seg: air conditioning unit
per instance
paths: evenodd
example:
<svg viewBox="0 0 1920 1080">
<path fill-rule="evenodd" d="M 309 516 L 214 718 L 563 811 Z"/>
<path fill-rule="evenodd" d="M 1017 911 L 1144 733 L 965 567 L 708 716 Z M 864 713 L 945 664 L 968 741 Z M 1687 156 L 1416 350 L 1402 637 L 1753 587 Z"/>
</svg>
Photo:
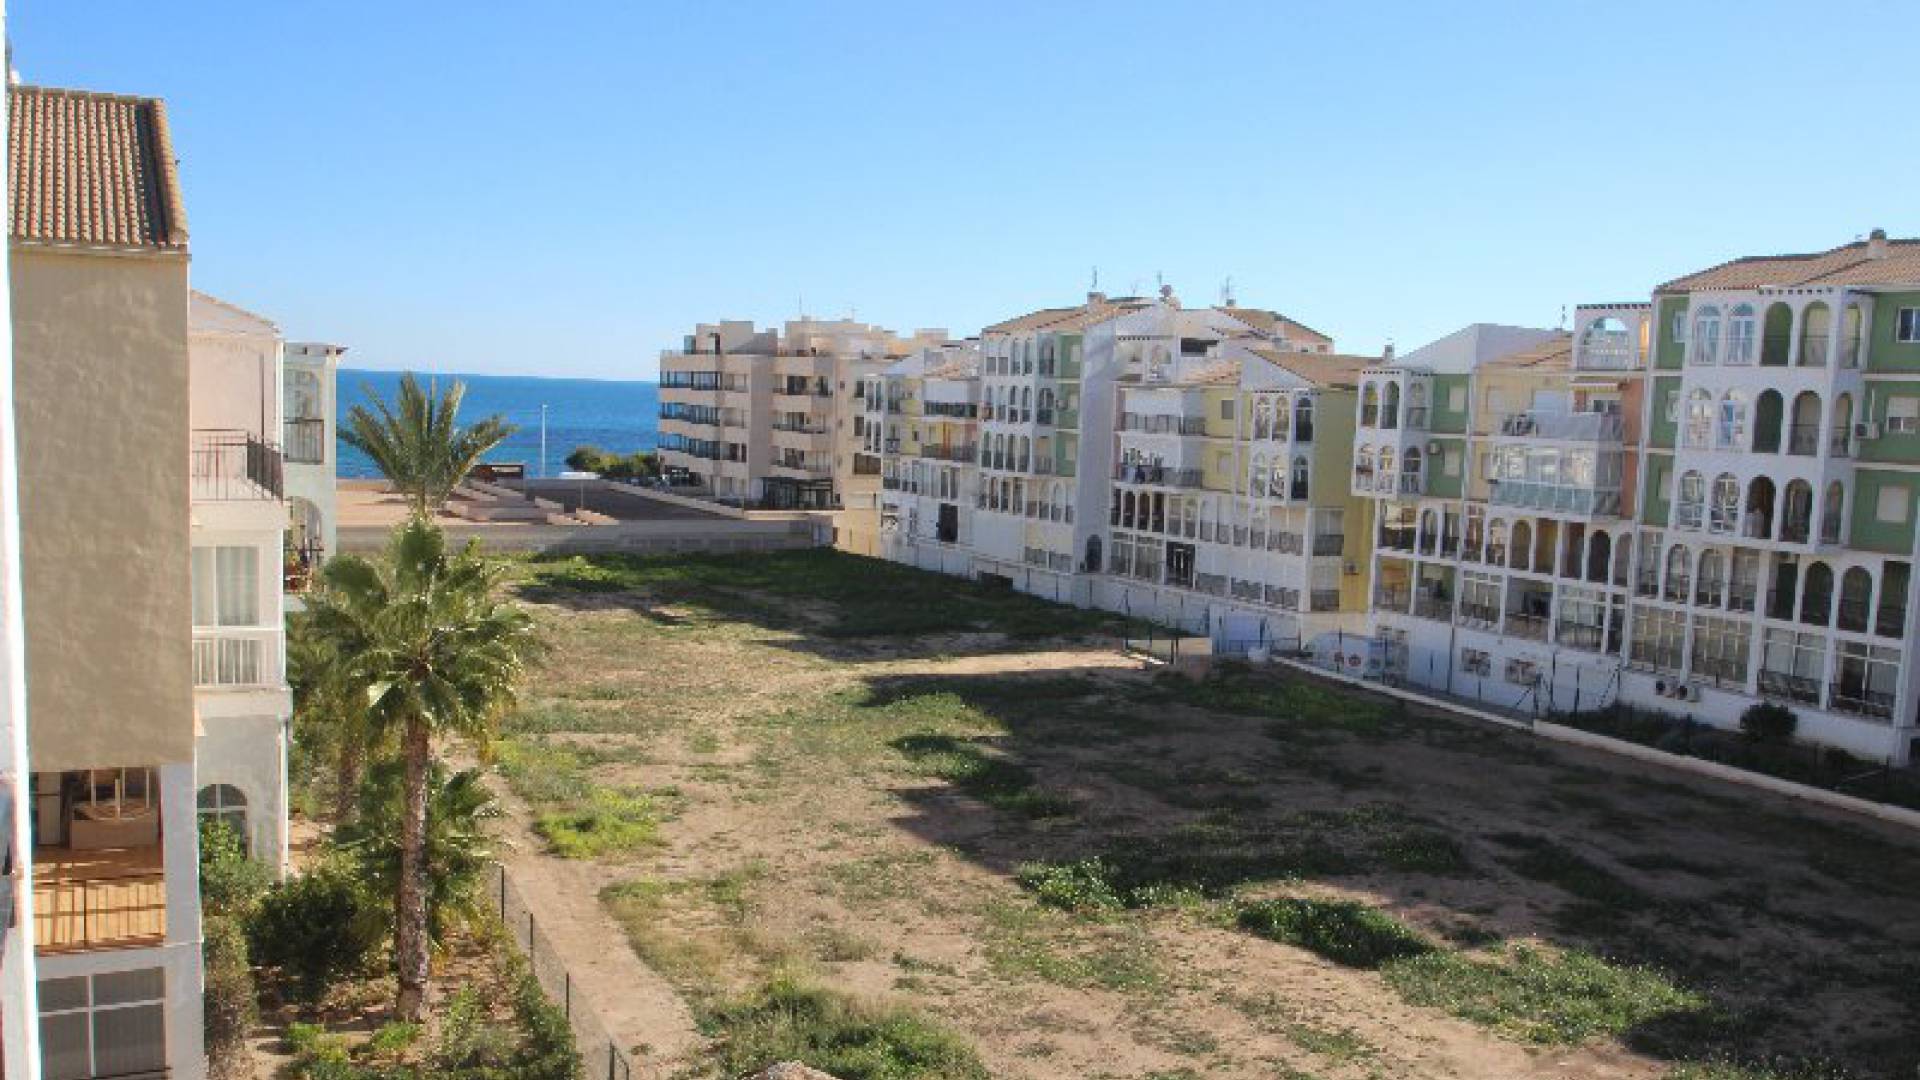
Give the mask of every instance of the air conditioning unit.
<svg viewBox="0 0 1920 1080">
<path fill-rule="evenodd" d="M 1877 422 L 1864 421 L 1853 424 L 1853 437 L 1858 440 L 1867 440 L 1878 439 L 1881 435 L 1881 425 Z"/>
</svg>

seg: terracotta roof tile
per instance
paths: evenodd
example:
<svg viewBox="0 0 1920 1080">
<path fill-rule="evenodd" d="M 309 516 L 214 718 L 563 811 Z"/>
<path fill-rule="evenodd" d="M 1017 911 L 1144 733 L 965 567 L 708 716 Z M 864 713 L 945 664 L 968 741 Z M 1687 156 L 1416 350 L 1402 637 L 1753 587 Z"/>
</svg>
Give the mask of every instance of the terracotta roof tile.
<svg viewBox="0 0 1920 1080">
<path fill-rule="evenodd" d="M 1519 371 L 1537 371 L 1541 372 L 1566 371 L 1571 369 L 1572 337 L 1568 334 L 1560 334 L 1540 344 L 1492 359 L 1481 365 L 1483 370 L 1514 372 Z"/>
<path fill-rule="evenodd" d="M 163 102 L 155 99 L 29 86 L 10 87 L 8 166 L 13 181 L 9 201 L 9 237 L 15 242 L 125 249 L 185 251 L 188 233 Z"/>
<path fill-rule="evenodd" d="M 1869 258 L 1867 241 L 1858 241 L 1818 253 L 1743 257 L 1667 282 L 1657 292 L 1686 292 L 1704 290 L 1727 290 L 1824 284 L 1841 285 L 1890 285 L 1920 283 L 1920 238 L 1888 240 L 1883 257 Z"/>
<path fill-rule="evenodd" d="M 1284 335 L 1289 341 L 1317 343 L 1332 346 L 1332 338 L 1278 312 L 1254 308 L 1218 306 L 1214 310 L 1234 318 L 1263 333 Z"/>
<path fill-rule="evenodd" d="M 1358 386 L 1360 373 L 1363 369 L 1381 364 L 1382 357 L 1365 357 L 1341 354 L 1296 352 L 1265 348 L 1254 348 L 1253 352 L 1270 363 L 1299 377 L 1316 386 L 1324 388 L 1353 388 Z"/>
</svg>

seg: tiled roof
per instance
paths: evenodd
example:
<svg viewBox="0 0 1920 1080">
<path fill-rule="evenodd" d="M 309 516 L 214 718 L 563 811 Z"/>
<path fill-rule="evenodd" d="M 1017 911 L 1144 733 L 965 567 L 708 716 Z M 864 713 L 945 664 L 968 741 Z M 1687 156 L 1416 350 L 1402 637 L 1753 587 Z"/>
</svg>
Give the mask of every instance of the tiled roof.
<svg viewBox="0 0 1920 1080">
<path fill-rule="evenodd" d="M 1079 331 L 1111 317 L 1147 306 L 1150 301 L 1129 297 L 1102 301 L 1074 307 L 1042 309 L 988 326 L 981 331 L 982 335 L 1019 333 L 1039 331 L 1062 332 Z"/>
<path fill-rule="evenodd" d="M 1332 338 L 1278 312 L 1254 308 L 1219 306 L 1215 310 L 1245 323 L 1256 330 L 1269 334 L 1281 334 L 1290 341 L 1299 342 L 1303 341 L 1331 345 Z"/>
<path fill-rule="evenodd" d="M 1887 240 L 1884 254 L 1877 258 L 1870 256 L 1868 241 L 1858 241 L 1819 253 L 1745 257 L 1667 282 L 1657 292 L 1687 292 L 1701 290 L 1731 290 L 1767 287 L 1815 285 L 1891 285 L 1920 283 L 1920 238 Z"/>
<path fill-rule="evenodd" d="M 1358 386 L 1360 372 L 1367 367 L 1376 366 L 1382 361 L 1380 357 L 1366 357 L 1340 354 L 1293 352 L 1261 347 L 1251 350 L 1270 363 L 1299 377 L 1316 386 L 1327 388 L 1353 388 Z"/>
<path fill-rule="evenodd" d="M 1482 365 L 1483 369 L 1510 372 L 1548 372 L 1569 370 L 1571 366 L 1572 350 L 1572 336 L 1567 334 L 1561 334 L 1538 345 L 1492 359 Z"/>
<path fill-rule="evenodd" d="M 163 102 L 155 99 L 29 86 L 10 87 L 8 166 L 12 182 L 9 203 L 9 237 L 15 242 L 138 250 L 185 251 L 188 233 Z"/>
</svg>

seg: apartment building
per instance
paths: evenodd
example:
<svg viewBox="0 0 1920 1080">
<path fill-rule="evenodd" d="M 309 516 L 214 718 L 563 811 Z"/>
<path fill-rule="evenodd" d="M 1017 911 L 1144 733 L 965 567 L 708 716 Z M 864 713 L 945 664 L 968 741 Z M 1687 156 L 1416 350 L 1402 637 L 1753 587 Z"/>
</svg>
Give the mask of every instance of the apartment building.
<svg viewBox="0 0 1920 1080">
<path fill-rule="evenodd" d="M 283 449 L 285 465 L 285 494 L 288 514 L 285 567 L 287 591 L 298 594 L 310 585 L 320 565 L 337 549 L 337 379 L 344 347 L 320 342 L 286 342 L 283 346 Z"/>
<path fill-rule="evenodd" d="M 660 364 L 660 451 L 670 478 L 721 501 L 767 508 L 831 510 L 853 505 L 872 507 L 880 485 L 879 460 L 862 450 L 853 419 L 864 410 L 854 396 L 859 385 L 917 347 L 945 342 L 944 330 L 924 330 L 905 340 L 882 328 L 848 320 L 801 318 L 778 328 L 757 329 L 750 321 L 728 321 L 698 325 L 679 351 L 663 352 Z"/>
<path fill-rule="evenodd" d="M 1920 478 L 1920 240 L 1891 240 L 1877 230 L 1869 238 L 1815 254 L 1744 257 L 1668 282 L 1654 291 L 1651 306 L 1651 415 L 1644 434 L 1644 478 L 1623 695 L 1727 726 L 1754 700 L 1782 701 L 1800 716 L 1799 734 L 1878 759 L 1905 761 L 1912 755 L 1917 697 L 1913 634 L 1916 487 Z"/>
<path fill-rule="evenodd" d="M 1414 684 L 1512 707 L 1569 709 L 1596 705 L 1613 694 L 1624 632 L 1631 551 L 1632 469 L 1643 393 L 1640 339 L 1646 312 L 1628 306 L 1581 310 L 1575 333 L 1476 323 L 1394 362 L 1362 372 L 1352 490 L 1371 499 L 1375 554 L 1369 572 L 1372 624 L 1390 669 Z"/>
<path fill-rule="evenodd" d="M 9 263 L 19 470 L 32 808 L 33 939 L 43 1076 L 53 1078 L 203 1075 L 197 821 L 194 596 L 190 582 L 194 470 L 190 413 L 188 231 L 163 104 L 159 100 L 17 85 L 9 89 Z"/>
<path fill-rule="evenodd" d="M 286 432 L 305 438 L 309 432 L 283 419 L 282 343 L 278 327 L 263 317 L 197 291 L 191 294 L 189 317 L 192 512 L 191 561 L 194 709 L 198 719 L 196 803 L 200 817 L 228 822 L 243 839 L 251 855 L 284 874 L 287 866 L 287 742 L 293 702 L 286 678 L 283 586 L 303 584 L 310 567 L 306 553 L 288 547 L 290 501 L 286 497 L 287 467 L 277 438 Z"/>
<path fill-rule="evenodd" d="M 1332 340 L 1276 313 L 1231 306 L 1185 309 L 1168 289 L 1159 298 L 1089 296 L 1083 305 L 1038 310 L 985 328 L 976 346 L 928 351 L 890 368 L 866 393 L 868 445 L 882 451 L 881 555 L 939 571 L 1005 582 L 1036 595 L 1140 615 L 1248 640 L 1295 640 L 1365 611 L 1360 571 L 1369 534 L 1344 527 L 1359 504 L 1346 489 L 1355 375 L 1367 360 L 1331 354 Z"/>
</svg>

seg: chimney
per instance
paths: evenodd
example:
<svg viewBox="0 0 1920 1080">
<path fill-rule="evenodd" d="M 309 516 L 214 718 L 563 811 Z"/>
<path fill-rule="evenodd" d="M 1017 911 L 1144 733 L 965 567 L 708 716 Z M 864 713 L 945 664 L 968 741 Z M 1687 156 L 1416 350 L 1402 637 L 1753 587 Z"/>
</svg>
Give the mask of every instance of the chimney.
<svg viewBox="0 0 1920 1080">
<path fill-rule="evenodd" d="M 1097 306 L 1106 303 L 1107 297 L 1104 292 L 1096 291 L 1089 291 L 1086 297 L 1088 306 Z"/>
<path fill-rule="evenodd" d="M 1867 259 L 1884 259 L 1888 253 L 1888 240 L 1886 231 L 1881 228 L 1874 228 L 1869 235 L 1867 245 Z"/>
<path fill-rule="evenodd" d="M 1392 363 L 1395 357 L 1395 346 L 1390 342 L 1383 347 L 1382 359 L 1383 363 Z"/>
</svg>

